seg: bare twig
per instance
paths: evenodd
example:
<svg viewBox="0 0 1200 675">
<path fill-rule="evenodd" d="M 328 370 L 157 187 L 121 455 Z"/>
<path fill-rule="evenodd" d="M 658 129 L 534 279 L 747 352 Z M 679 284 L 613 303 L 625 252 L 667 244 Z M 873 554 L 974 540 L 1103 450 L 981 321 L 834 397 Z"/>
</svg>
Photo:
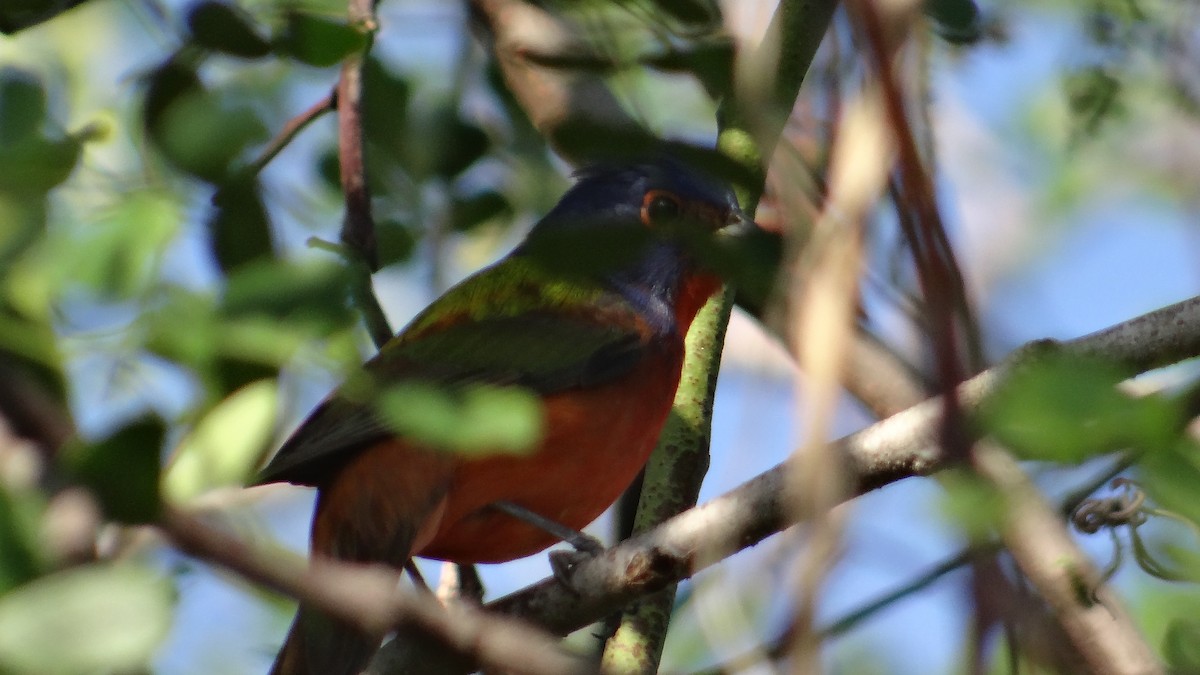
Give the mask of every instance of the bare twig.
<svg viewBox="0 0 1200 675">
<path fill-rule="evenodd" d="M 578 39 L 579 32 L 564 19 L 530 3 L 519 0 L 471 0 L 470 6 L 474 20 L 490 38 L 497 63 L 509 88 L 534 126 L 559 154 L 573 163 L 580 164 L 611 151 L 613 134 L 624 137 L 618 147 L 628 148 L 652 141 L 650 135 L 623 109 L 602 80 L 595 73 L 547 66 L 530 57 L 536 54 L 587 55 L 590 49 Z"/>
<path fill-rule="evenodd" d="M 319 559 L 307 566 L 301 560 L 255 548 L 191 515 L 168 507 L 158 527 L 182 551 L 235 573 L 252 582 L 292 597 L 368 634 L 382 636 L 398 626 L 413 626 L 425 631 L 445 646 L 477 663 L 506 672 L 545 675 L 596 672 L 594 667 L 562 651 L 556 639 L 519 620 L 495 617 L 462 605 L 444 609 L 429 593 L 415 593 L 398 590 L 396 571 L 379 566 L 364 566 Z"/>
<path fill-rule="evenodd" d="M 336 92 L 331 92 L 304 111 L 287 121 L 276 136 L 270 141 L 259 156 L 245 168 L 245 172 L 251 174 L 258 174 L 269 163 L 307 126 L 320 117 L 336 108 Z"/>
</svg>

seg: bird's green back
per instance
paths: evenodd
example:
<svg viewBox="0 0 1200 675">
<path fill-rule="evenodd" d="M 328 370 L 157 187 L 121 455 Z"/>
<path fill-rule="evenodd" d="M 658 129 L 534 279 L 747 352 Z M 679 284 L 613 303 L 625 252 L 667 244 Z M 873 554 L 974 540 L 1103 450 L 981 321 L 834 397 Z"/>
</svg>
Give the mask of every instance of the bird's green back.
<svg viewBox="0 0 1200 675">
<path fill-rule="evenodd" d="M 382 420 L 374 408 L 374 396 L 388 387 L 408 382 L 424 382 L 452 388 L 475 384 L 520 386 L 541 394 L 602 384 L 629 372 L 647 353 L 653 336 L 641 312 L 618 293 L 588 279 L 551 273 L 534 261 L 520 256 L 511 256 L 463 281 L 434 302 L 365 364 L 362 377 L 354 377 L 306 420 L 259 476 L 259 483 L 283 480 L 311 484 L 326 476 L 329 464 L 362 447 L 394 433 Z"/>
</svg>

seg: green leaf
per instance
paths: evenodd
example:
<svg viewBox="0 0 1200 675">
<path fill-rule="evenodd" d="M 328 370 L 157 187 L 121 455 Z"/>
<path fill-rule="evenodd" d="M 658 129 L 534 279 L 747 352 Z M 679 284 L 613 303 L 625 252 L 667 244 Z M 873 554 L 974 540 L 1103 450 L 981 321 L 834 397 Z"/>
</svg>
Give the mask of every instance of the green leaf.
<svg viewBox="0 0 1200 675">
<path fill-rule="evenodd" d="M 706 26 L 719 23 L 721 15 L 720 7 L 712 0 L 655 0 L 654 4 L 658 10 L 675 20 L 687 26 Z"/>
<path fill-rule="evenodd" d="M 399 433 L 431 445 L 466 454 L 519 453 L 529 452 L 542 436 L 542 404 L 535 394 L 522 388 L 477 385 L 454 391 L 428 384 L 405 383 L 387 389 L 381 394 L 377 403 L 383 419 Z"/>
<path fill-rule="evenodd" d="M 166 470 L 163 487 L 164 496 L 174 503 L 183 504 L 211 490 L 222 487 L 241 486 L 253 475 L 271 441 L 277 410 L 277 384 L 275 380 L 259 380 L 237 391 L 212 409 L 183 440 Z"/>
<path fill-rule="evenodd" d="M 222 186 L 213 197 L 213 207 L 207 225 L 211 237 L 214 256 L 224 272 L 231 273 L 246 265 L 272 258 L 273 249 L 270 220 L 261 199 L 257 182 L 251 179 L 233 181 Z"/>
<path fill-rule="evenodd" d="M 12 588 L 35 578 L 44 571 L 40 540 L 40 528 L 44 507 L 43 500 L 36 490 L 15 488 L 7 485 L 0 485 L 0 597 Z"/>
<path fill-rule="evenodd" d="M 166 61 L 149 75 L 146 93 L 143 103 L 143 117 L 147 131 L 154 137 L 162 133 L 161 125 L 167 110 L 182 98 L 203 92 L 203 87 L 193 66 L 187 63 L 177 55 Z"/>
<path fill-rule="evenodd" d="M 162 152 L 176 167 L 208 181 L 219 182 L 231 173 L 234 161 L 250 146 L 267 139 L 266 127 L 256 113 L 248 106 L 230 105 L 215 93 L 197 89 L 180 94 L 162 111 L 157 123 L 151 127 L 152 137 Z"/>
<path fill-rule="evenodd" d="M 938 33 L 949 42 L 956 44 L 968 44 L 976 42 L 982 37 L 982 32 L 979 8 L 973 0 L 926 0 L 924 8 L 925 14 L 936 22 Z"/>
<path fill-rule="evenodd" d="M 205 0 L 192 7 L 187 16 L 187 23 L 194 41 L 199 45 L 208 49 L 234 56 L 251 59 L 264 57 L 271 52 L 271 44 L 258 34 L 248 16 L 237 7 L 213 0 Z"/>
<path fill-rule="evenodd" d="M 27 196 L 45 193 L 65 181 L 73 171 L 80 155 L 81 144 L 76 138 L 50 139 L 31 135 L 5 146 L 0 152 L 0 191 L 8 191 Z"/>
<path fill-rule="evenodd" d="M 27 71 L 11 67 L 0 68 L 0 147 L 11 145 L 35 134 L 40 130 L 46 115 L 46 97 L 40 81 L 35 75 Z"/>
<path fill-rule="evenodd" d="M 1179 513 L 1194 523 L 1200 523 L 1200 502 L 1196 498 L 1196 490 L 1200 483 L 1200 446 L 1185 436 L 1178 436 L 1173 444 L 1155 449 L 1142 455 L 1137 468 L 1145 478 L 1142 483 L 1157 504 L 1168 510 Z"/>
<path fill-rule="evenodd" d="M 1067 96 L 1073 122 L 1072 137 L 1076 140 L 1084 140 L 1094 135 L 1099 128 L 1106 120 L 1118 116 L 1124 112 L 1121 96 L 1124 83 L 1103 67 L 1093 67 L 1068 74 L 1064 79 L 1063 88 Z"/>
<path fill-rule="evenodd" d="M 1165 446 L 1178 436 L 1177 413 L 1174 406 L 1160 397 L 1130 398 L 1119 392 L 1115 386 L 1126 377 L 1119 369 L 1099 361 L 1063 355 L 1053 355 L 1019 367 L 986 403 L 981 414 L 984 425 L 999 441 L 1016 449 L 1025 458 L 1070 463 L 1083 461 L 1097 454 L 1131 446 L 1147 449 Z"/>
<path fill-rule="evenodd" d="M 285 54 L 303 63 L 318 67 L 326 67 L 338 64 L 349 55 L 365 48 L 367 44 L 367 37 L 353 27 L 346 24 L 299 12 L 293 12 L 288 15 L 285 31 L 276 40 L 277 47 Z"/>
<path fill-rule="evenodd" d="M 1194 619 L 1177 619 L 1168 626 L 1163 641 L 1163 654 L 1171 673 L 1193 673 L 1200 672 L 1200 620 Z"/>
<path fill-rule="evenodd" d="M 960 471 L 946 471 L 941 476 L 941 482 L 944 492 L 940 511 L 974 541 L 981 541 L 994 535 L 1003 522 L 1006 506 L 1003 494 L 979 478 Z"/>
<path fill-rule="evenodd" d="M 129 564 L 99 564 L 72 569 L 39 579 L 0 597 L 0 663 L 5 672 L 56 674 L 111 672 L 132 672 L 146 667 L 170 628 L 173 593 L 170 584 L 151 570 Z"/>
<path fill-rule="evenodd" d="M 344 265 L 324 260 L 316 260 L 300 262 L 288 261 L 262 260 L 240 268 L 230 275 L 225 291 L 223 307 L 229 316 L 262 315 L 280 320 L 319 326 L 326 330 L 333 330 L 353 323 L 354 317 L 348 303 L 351 281 L 348 270 Z"/>
<path fill-rule="evenodd" d="M 131 193 L 112 208 L 101 214 L 99 222 L 60 228 L 43 240 L 14 266 L 8 280 L 9 291 L 15 305 L 28 315 L 49 319 L 51 311 L 65 291 L 87 286 L 106 297 L 118 299 L 139 295 L 155 283 L 161 255 L 178 230 L 180 211 L 173 197 L 163 192 L 145 190 Z"/>
<path fill-rule="evenodd" d="M 404 146 L 408 103 L 411 97 L 411 87 L 405 79 L 394 74 L 374 56 L 368 56 L 363 65 L 363 114 L 364 132 L 367 139 L 395 151 Z"/>
<path fill-rule="evenodd" d="M 412 174 L 420 179 L 430 176 L 435 176 L 447 179 L 457 176 L 486 154 L 490 146 L 490 140 L 483 129 L 462 119 L 452 105 L 447 104 L 423 110 L 415 118 L 403 148 L 407 167 Z"/>
<path fill-rule="evenodd" d="M 377 248 L 381 265 L 386 266 L 406 261 L 412 257 L 417 247 L 418 237 L 417 233 L 403 223 L 393 220 L 378 221 L 376 226 L 377 242 Z"/>
<path fill-rule="evenodd" d="M 513 209 L 507 198 L 499 192 L 489 190 L 461 198 L 457 198 L 452 202 L 450 218 L 451 226 L 455 231 L 468 232 L 492 219 L 512 216 Z"/>
<path fill-rule="evenodd" d="M 196 293 L 177 287 L 170 287 L 164 290 L 162 302 L 155 310 L 144 315 L 142 319 L 146 335 L 145 342 L 147 349 L 165 358 L 195 369 L 202 370 L 208 367 L 216 357 L 218 345 L 217 313 L 213 298 L 206 294 Z"/>
<path fill-rule="evenodd" d="M 72 449 L 67 456 L 67 463 L 76 479 L 91 489 L 110 518 L 127 523 L 136 524 L 153 522 L 157 519 L 160 507 L 159 484 L 161 451 L 166 430 L 163 421 L 157 418 L 145 418 L 127 425 L 106 439 L 97 443 Z"/>
</svg>

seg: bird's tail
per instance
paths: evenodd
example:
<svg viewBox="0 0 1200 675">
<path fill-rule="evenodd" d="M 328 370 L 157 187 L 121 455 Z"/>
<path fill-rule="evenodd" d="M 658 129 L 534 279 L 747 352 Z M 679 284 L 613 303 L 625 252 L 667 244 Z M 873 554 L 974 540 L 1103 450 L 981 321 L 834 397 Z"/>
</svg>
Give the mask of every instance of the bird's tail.
<svg viewBox="0 0 1200 675">
<path fill-rule="evenodd" d="M 271 675 L 356 675 L 365 669 L 379 645 L 379 638 L 369 638 L 351 626 L 329 618 L 302 604 L 295 619 L 270 671 Z"/>
<path fill-rule="evenodd" d="M 448 455 L 414 451 L 400 444 L 381 444 L 362 452 L 319 492 L 312 528 L 312 554 L 359 564 L 382 564 L 396 569 L 397 577 L 414 550 L 436 530 L 450 476 Z M 271 675 L 356 675 L 366 668 L 380 643 L 380 636 L 368 636 L 349 624 L 327 616 L 303 603 L 271 670 Z"/>
</svg>

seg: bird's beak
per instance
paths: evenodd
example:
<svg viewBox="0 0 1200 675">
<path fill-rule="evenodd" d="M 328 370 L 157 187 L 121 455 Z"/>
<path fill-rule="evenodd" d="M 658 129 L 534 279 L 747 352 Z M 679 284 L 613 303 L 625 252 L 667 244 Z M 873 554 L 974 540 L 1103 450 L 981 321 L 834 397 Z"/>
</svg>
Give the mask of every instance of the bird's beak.
<svg viewBox="0 0 1200 675">
<path fill-rule="evenodd" d="M 726 224 L 717 230 L 717 234 L 720 238 L 741 239 L 761 230 L 760 226 L 748 216 L 739 208 L 735 206 L 730 209 L 727 219 Z"/>
</svg>

